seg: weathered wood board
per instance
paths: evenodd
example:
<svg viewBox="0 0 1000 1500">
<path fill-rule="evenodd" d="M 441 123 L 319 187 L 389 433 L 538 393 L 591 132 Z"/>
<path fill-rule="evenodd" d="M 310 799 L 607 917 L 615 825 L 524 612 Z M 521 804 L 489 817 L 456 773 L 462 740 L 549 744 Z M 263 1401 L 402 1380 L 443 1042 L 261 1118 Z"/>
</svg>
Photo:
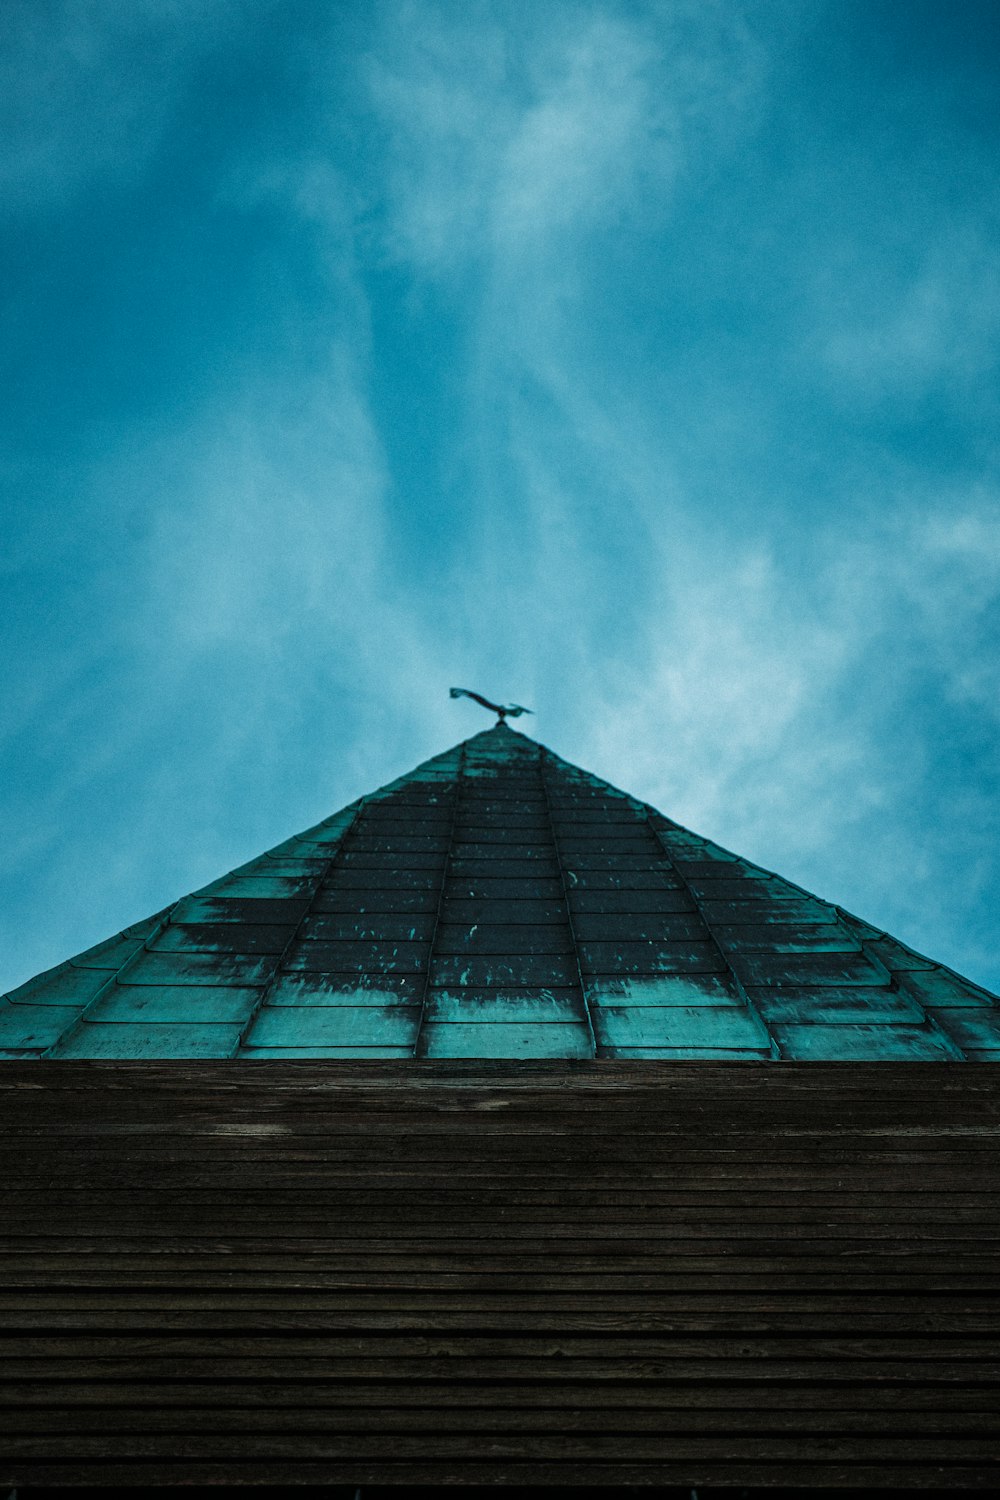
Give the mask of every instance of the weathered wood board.
<svg viewBox="0 0 1000 1500">
<path fill-rule="evenodd" d="M 0 1268 L 0 1481 L 7 1485 L 320 1484 L 480 1484 L 996 1488 L 1000 1483 L 1000 1172 L 1000 1071 L 991 1065 L 552 1062 L 9 1062 L 0 1072 L 4 1205 Z"/>
</svg>

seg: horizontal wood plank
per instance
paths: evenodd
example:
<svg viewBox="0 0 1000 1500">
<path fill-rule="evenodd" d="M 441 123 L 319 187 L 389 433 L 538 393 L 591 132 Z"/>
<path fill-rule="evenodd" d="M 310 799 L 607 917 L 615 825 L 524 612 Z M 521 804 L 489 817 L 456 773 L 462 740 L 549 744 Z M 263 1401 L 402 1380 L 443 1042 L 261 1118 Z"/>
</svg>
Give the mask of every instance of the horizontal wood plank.
<svg viewBox="0 0 1000 1500">
<path fill-rule="evenodd" d="M 307 1484 L 496 1484 L 1000 1488 L 1000 1074 L 988 1065 L 621 1063 L 29 1063 L 0 1068 L 5 1209 L 0 1271 L 0 1482 L 10 1485 Z"/>
</svg>

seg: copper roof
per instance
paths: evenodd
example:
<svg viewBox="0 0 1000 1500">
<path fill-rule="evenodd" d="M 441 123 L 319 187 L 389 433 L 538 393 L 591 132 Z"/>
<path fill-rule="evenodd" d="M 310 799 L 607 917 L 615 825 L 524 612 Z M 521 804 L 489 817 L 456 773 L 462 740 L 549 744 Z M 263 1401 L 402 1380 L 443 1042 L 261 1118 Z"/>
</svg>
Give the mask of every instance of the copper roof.
<svg viewBox="0 0 1000 1500">
<path fill-rule="evenodd" d="M 675 824 L 658 811 L 565 761 L 509 727 L 499 725 L 464 742 L 142 923 L 34 979 L 0 1001 L 0 1056 L 8 1058 L 495 1058 L 1000 1060 L 998 998 L 840 909 Z"/>
</svg>

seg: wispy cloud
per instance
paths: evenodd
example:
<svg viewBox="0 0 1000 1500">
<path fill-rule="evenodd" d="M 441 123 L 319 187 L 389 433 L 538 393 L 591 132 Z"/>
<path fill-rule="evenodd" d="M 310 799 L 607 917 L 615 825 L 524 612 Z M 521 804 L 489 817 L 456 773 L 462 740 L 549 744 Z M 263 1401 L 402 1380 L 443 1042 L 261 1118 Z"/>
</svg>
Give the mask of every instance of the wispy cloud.
<svg viewBox="0 0 1000 1500">
<path fill-rule="evenodd" d="M 818 318 L 823 346 L 817 351 L 842 390 L 846 389 L 865 402 L 889 403 L 903 395 L 919 395 L 931 385 L 957 386 L 957 399 L 968 400 L 970 384 L 995 370 L 1000 329 L 1000 250 L 996 233 L 1000 223 L 1000 200 L 985 201 L 971 224 L 946 222 L 931 229 L 929 243 L 919 246 L 916 267 L 908 271 L 884 254 L 880 263 L 866 246 L 854 247 L 856 279 L 864 290 L 858 304 L 832 323 L 828 314 Z"/>
<path fill-rule="evenodd" d="M 383 9 L 383 24 L 366 68 L 371 99 L 387 140 L 387 169 L 383 185 L 388 243 L 393 253 L 428 275 L 452 274 L 472 259 L 489 275 L 501 274 L 505 264 L 551 252 L 591 230 L 605 235 L 629 217 L 662 218 L 672 181 L 704 144 L 730 140 L 753 100 L 764 56 L 739 7 L 685 4 L 645 7 L 556 3 L 536 12 L 522 12 L 515 28 L 496 6 L 399 5 Z"/>
<path fill-rule="evenodd" d="M 117 274 L 82 286 L 77 309 L 97 350 L 116 325 L 106 306 L 122 271 L 156 300 L 171 256 L 192 267 L 193 332 L 181 352 L 184 398 L 101 408 L 101 428 L 69 435 L 60 409 L 61 456 L 33 477 L 9 554 L 33 599 L 10 650 L 20 715 L 5 761 L 20 789 L 10 896 L 20 937 L 7 958 L 21 973 L 72 948 L 189 887 L 480 726 L 472 707 L 446 699 L 453 681 L 530 703 L 540 738 L 679 818 L 881 920 L 900 919 L 912 940 L 995 975 L 1000 942 L 988 910 L 997 817 L 990 760 L 998 710 L 998 490 L 988 431 L 997 312 L 990 191 L 980 170 L 908 208 L 905 156 L 890 223 L 839 95 L 808 140 L 797 127 L 821 112 L 846 32 L 824 6 L 559 0 L 542 6 L 394 2 L 318 17 L 306 7 L 67 1 L 16 6 L 3 56 L 18 124 L 0 176 L 20 205 L 90 216 L 96 244 L 104 185 L 128 181 L 136 195 L 136 245 L 106 242 Z M 171 144 L 200 128 L 218 166 L 201 198 Z M 213 256 L 233 304 L 197 303 L 197 265 Z M 817 17 L 825 16 L 822 67 L 806 45 Z M 866 169 L 868 228 L 850 194 Z M 52 774 L 24 752 L 44 743 Z M 213 87 L 240 107 L 220 116 Z"/>
</svg>

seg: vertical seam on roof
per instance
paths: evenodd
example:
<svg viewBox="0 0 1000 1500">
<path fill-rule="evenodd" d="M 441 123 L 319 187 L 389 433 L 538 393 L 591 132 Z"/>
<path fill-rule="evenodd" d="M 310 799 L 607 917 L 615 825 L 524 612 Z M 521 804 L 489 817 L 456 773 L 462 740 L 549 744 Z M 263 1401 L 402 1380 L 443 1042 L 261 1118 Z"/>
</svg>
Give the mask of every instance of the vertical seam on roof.
<svg viewBox="0 0 1000 1500">
<path fill-rule="evenodd" d="M 50 1057 L 54 1050 L 63 1044 L 85 1021 L 87 1016 L 116 984 L 124 973 L 137 963 L 140 957 L 150 950 L 149 946 L 152 941 L 159 937 L 169 924 L 172 914 L 185 898 L 182 897 L 172 904 L 165 912 L 151 932 L 147 935 L 142 944 L 118 969 L 114 970 L 78 1014 L 49 1046 L 39 1055 L 42 1060 L 58 1060 Z M 72 961 L 68 960 L 66 965 L 71 965 Z"/>
<path fill-rule="evenodd" d="M 781 1060 L 781 1051 L 769 1026 L 753 1002 L 732 964 L 728 954 L 703 910 L 701 901 L 684 874 L 675 862 L 666 843 L 654 823 L 651 810 L 645 805 L 646 822 L 671 869 L 692 902 L 712 941 L 717 948 L 738 994 L 746 1005 L 751 1015 L 759 1022 L 768 1038 L 773 1060 Z"/>
<path fill-rule="evenodd" d="M 580 959 L 579 946 L 571 908 L 562 854 L 557 838 L 545 768 L 546 757 L 551 757 L 551 753 L 539 744 L 539 771 L 552 843 L 555 853 L 566 914 L 567 924 L 573 951 L 575 968 L 583 1007 L 594 1056 L 598 1057 L 598 1046 Z"/>
<path fill-rule="evenodd" d="M 449 879 L 460 803 L 463 786 L 466 755 L 466 741 L 459 745 L 459 758 L 452 802 L 452 814 L 448 837 L 448 845 L 442 866 L 433 924 L 430 936 L 427 961 L 420 1003 L 420 1012 L 413 1050 L 414 1059 L 420 1056 L 420 1046 L 425 1024 L 428 999 L 435 956 L 435 947 L 444 904 L 445 890 Z"/>
<path fill-rule="evenodd" d="M 279 976 L 283 962 L 297 941 L 303 924 L 312 913 L 319 893 L 344 848 L 347 839 L 354 830 L 363 811 L 367 805 L 367 798 L 361 798 L 356 807 L 350 822 L 343 831 L 331 855 L 317 876 L 310 899 L 281 952 L 276 959 L 269 978 L 262 987 L 260 996 L 240 1030 L 230 1058 L 235 1058 L 247 1043 L 250 1034 Z"/>
</svg>

